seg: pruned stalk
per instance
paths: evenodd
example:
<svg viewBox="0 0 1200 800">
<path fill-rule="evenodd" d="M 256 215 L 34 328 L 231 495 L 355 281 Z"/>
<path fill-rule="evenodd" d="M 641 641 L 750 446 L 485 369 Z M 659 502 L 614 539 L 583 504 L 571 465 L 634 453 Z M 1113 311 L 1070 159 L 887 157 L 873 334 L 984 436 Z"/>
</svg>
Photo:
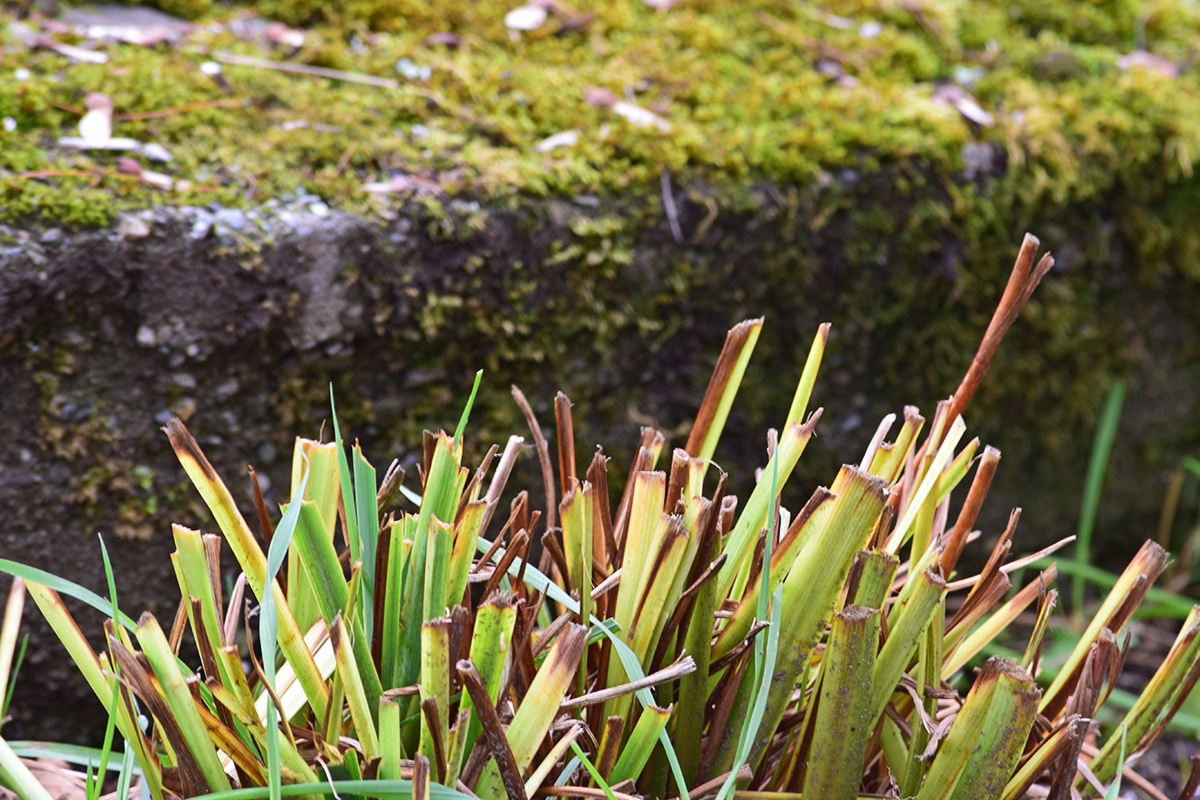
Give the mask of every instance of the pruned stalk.
<svg viewBox="0 0 1200 800">
<path fill-rule="evenodd" d="M 826 525 L 833 506 L 831 492 L 820 487 L 810 501 L 796 517 L 780 545 L 772 554 L 768 589 L 772 593 L 793 565 L 807 539 Z M 733 614 L 721 631 L 713 648 L 713 658 L 720 658 L 726 655 L 743 640 L 750 629 L 758 611 L 758 592 L 749 590 L 743 596 Z"/>
<path fill-rule="evenodd" d="M 385 596 L 391 600 L 383 604 L 383 626 L 378 635 L 382 636 L 380 670 L 381 683 L 384 689 L 395 688 L 404 684 L 399 675 L 403 648 L 406 644 L 405 633 L 407 620 L 404 616 L 406 599 L 412 601 L 411 583 L 406 580 L 409 562 L 412 557 L 413 539 L 416 529 L 417 517 L 406 513 L 401 519 L 392 523 L 390 527 Z"/>
<path fill-rule="evenodd" d="M 540 744 L 558 713 L 558 707 L 570 687 L 579 661 L 583 654 L 587 636 L 587 627 L 570 624 L 559 636 L 530 686 L 525 699 L 508 727 L 507 736 L 518 767 L 523 770 L 531 763 Z"/>
<path fill-rule="evenodd" d="M 1200 669 L 1200 606 L 1196 606 L 1185 621 L 1183 628 L 1160 666 L 1117 728 L 1108 736 L 1098 755 L 1091 761 L 1090 768 L 1097 779 L 1106 784 L 1116 775 L 1123 756 L 1121 742 L 1124 730 L 1129 752 L 1146 749 L 1176 709 L 1179 696 L 1189 685 L 1188 677 Z"/>
<path fill-rule="evenodd" d="M 822 663 L 822 680 L 808 770 L 803 785 L 803 794 L 808 797 L 848 798 L 856 796 L 861 781 L 863 758 L 875 721 L 868 693 L 862 690 L 871 680 L 879 635 L 880 610 L 851 605 L 834 617 L 831 634 Z"/>
<path fill-rule="evenodd" d="M 173 524 L 172 529 L 177 550 L 171 557 L 181 589 L 181 597 L 198 599 L 200 614 L 198 618 L 191 604 L 186 605 L 191 630 L 197 642 L 205 641 L 210 652 L 216 653 L 222 646 L 222 628 L 217 600 L 213 594 L 210 579 L 210 567 L 202 533 Z M 224 661 L 216 660 L 218 674 L 209 677 L 218 678 L 223 685 L 231 685 L 234 679 Z M 239 663 L 238 672 L 242 669 Z"/>
<path fill-rule="evenodd" d="M 944 538 L 944 549 L 940 557 L 939 564 L 944 575 L 950 576 L 956 566 L 969 534 L 977 519 L 983 503 L 1001 458 L 1000 451 L 988 445 L 981 457 L 966 498 L 953 527 Z"/>
<path fill-rule="evenodd" d="M 493 704 L 497 701 L 506 666 L 516 619 L 516 610 L 509 595 L 491 595 L 478 608 L 470 651 L 470 659 L 482 681 L 484 690 Z M 457 738 L 461 743 L 450 753 L 448 774 L 457 775 L 464 755 L 473 751 L 482 730 L 481 722 L 474 712 L 473 694 L 465 693 L 461 702 L 461 709 L 469 714 L 466 731 L 458 734 Z"/>
<path fill-rule="evenodd" d="M 1045 588 L 1053 583 L 1057 575 L 1056 566 L 1052 564 L 1040 574 L 1037 581 L 1030 583 L 1003 605 L 995 609 L 985 609 L 979 613 L 989 612 L 980 624 L 972 630 L 969 624 L 960 625 L 947 636 L 947 655 L 944 666 L 946 674 L 957 672 L 985 647 L 1003 633 L 1030 604 L 1045 592 Z M 1030 643 L 1039 638 L 1045 629 L 1044 615 L 1039 615 L 1039 624 Z M 1027 660 L 1031 661 L 1031 653 L 1027 653 L 1022 665 L 1028 668 Z"/>
<path fill-rule="evenodd" d="M 1048 796 L 1054 798 L 1069 796 L 1067 790 L 1075 773 L 1075 764 L 1083 739 L 1088 727 L 1088 720 L 1072 714 L 1064 719 L 1051 734 L 1041 741 L 1037 748 L 1014 773 L 1003 790 L 999 800 L 1017 800 L 1026 796 L 1027 791 L 1043 772 L 1049 771 L 1055 782 L 1061 785 L 1061 790 L 1052 785 Z"/>
<path fill-rule="evenodd" d="M 401 708 L 394 696 L 386 693 L 380 698 L 379 715 L 379 737 L 380 759 L 378 774 L 382 780 L 399 780 L 401 776 L 401 762 L 404 752 L 400 733 L 401 723 Z"/>
<path fill-rule="evenodd" d="M 474 788 L 476 794 L 486 800 L 501 800 L 506 796 L 511 800 L 525 800 L 526 796 L 520 768 L 516 761 L 498 714 L 473 664 L 468 660 L 460 660 L 456 666 L 465 690 L 470 694 L 482 722 L 483 741 L 494 760 L 487 763 L 491 772 L 484 776 L 488 782 L 478 781 Z M 499 775 L 498 782 L 492 773 Z"/>
<path fill-rule="evenodd" d="M 457 443 L 443 432 L 433 437 L 433 452 L 426 478 L 421 506 L 412 535 L 412 552 L 404 568 L 403 584 L 393 597 L 398 597 L 403 605 L 398 622 L 401 626 L 400 639 L 392 654 L 399 662 L 392 676 L 390 686 L 412 685 L 418 681 L 420 670 L 420 631 L 423 622 L 444 615 L 447 604 L 446 592 L 452 543 L 451 529 L 465 477 L 461 475 Z"/>
<path fill-rule="evenodd" d="M 303 499 L 315 504 L 321 535 L 332 543 L 341 495 L 337 443 L 325 443 L 298 437 L 293 448 L 291 487 L 299 487 L 307 469 L 308 478 Z M 320 614 L 314 591 L 310 589 L 306 571 L 295 549 L 288 552 L 287 577 L 287 597 L 289 607 L 301 631 L 310 628 Z"/>
<path fill-rule="evenodd" d="M 977 798 L 998 796 L 1004 789 L 1020 756 L 1037 712 L 1037 702 L 1040 692 L 1030 675 L 1014 663 L 993 657 L 985 663 L 926 775 L 918 800 L 973 800 Z"/>
<path fill-rule="evenodd" d="M 954 395 L 953 416 L 958 416 L 964 411 L 987 372 L 1003 338 L 1042 279 L 1054 265 L 1054 259 L 1047 253 L 1034 264 L 1040 242 L 1036 236 L 1026 233 L 1001 299 L 968 369 Z"/>
<path fill-rule="evenodd" d="M 938 602 L 932 623 L 925 629 L 919 646 L 913 675 L 915 684 L 909 698 L 913 707 L 909 719 L 910 734 L 908 760 L 901 784 L 901 792 L 908 796 L 915 794 L 925 770 L 926 752 L 938 732 L 934 724 L 937 714 L 938 702 L 935 693 L 942 688 L 942 643 L 945 625 L 945 598 L 944 593 Z"/>
<path fill-rule="evenodd" d="M 1164 569 L 1167 561 L 1167 552 L 1153 541 L 1147 541 L 1131 561 L 1099 608 L 1055 679 L 1042 697 L 1038 712 L 1053 717 L 1061 708 L 1091 645 L 1104 627 L 1116 633 L 1144 597 L 1151 584 Z"/>
<path fill-rule="evenodd" d="M 452 524 L 436 517 L 431 519 L 428 531 L 428 549 L 425 565 L 425 606 L 427 619 L 439 617 L 447 613 L 451 602 L 457 603 L 460 598 L 450 598 L 448 594 L 451 576 L 451 562 L 454 534 Z"/>
<path fill-rule="evenodd" d="M 886 488 L 882 481 L 852 465 L 842 467 L 832 487 L 836 499 L 828 523 L 811 537 L 782 585 L 782 607 L 781 626 L 778 633 L 780 658 L 776 666 L 761 725 L 755 735 L 753 763 L 761 756 L 790 703 L 796 685 L 839 600 L 854 554 L 867 544 L 883 511 Z M 720 739 L 714 769 L 726 771 L 733 762 L 736 739 L 730 736 Z M 753 689 L 743 679 L 733 710 L 733 718 L 740 719 L 749 713 Z"/>
<path fill-rule="evenodd" d="M 311 501 L 304 501 L 293 538 L 291 551 L 297 554 L 313 590 L 320 617 L 331 627 L 336 618 L 346 613 L 352 598 L 331 539 L 323 535 L 318 507 Z M 350 614 L 342 623 L 351 635 L 351 645 L 360 685 L 365 693 L 366 709 L 377 709 L 382 687 L 371 657 L 370 648 L 360 614 Z M 373 712 L 367 716 L 374 720 Z"/>
<path fill-rule="evenodd" d="M 860 552 L 856 554 L 848 581 L 847 604 L 864 606 L 870 608 L 881 609 L 891 591 L 892 583 L 899 566 L 899 559 L 881 550 L 875 549 Z"/>
<path fill-rule="evenodd" d="M 660 734 L 666 727 L 672 713 L 672 708 L 660 708 L 651 706 L 644 709 L 633 729 L 607 779 L 609 784 L 617 784 L 626 780 L 637 781 L 654 750 Z"/>
<path fill-rule="evenodd" d="M 590 483 L 574 481 L 564 491 L 560 509 L 563 539 L 563 547 L 567 562 L 569 588 L 576 591 L 580 599 L 579 621 L 585 625 L 590 618 L 593 603 L 591 596 L 593 586 L 592 573 L 593 543 L 593 516 L 592 487 Z"/>
<path fill-rule="evenodd" d="M 913 525 L 925 499 L 938 485 L 944 469 L 953 457 L 955 448 L 965 432 L 965 424 L 959 416 L 953 421 L 945 435 L 923 480 L 919 483 L 908 502 L 895 527 L 889 536 L 884 548 L 888 553 L 897 554 L 900 548 L 913 534 Z M 944 487 L 948 491 L 954 486 L 943 481 Z"/>
<path fill-rule="evenodd" d="M 910 598 L 892 611 L 896 618 L 889 621 L 888 635 L 876 661 L 871 684 L 871 696 L 870 705 L 873 723 L 881 717 L 904 672 L 908 666 L 925 631 L 934 620 L 945 592 L 945 582 L 931 569 L 922 573 Z"/>
<path fill-rule="evenodd" d="M 713 578 L 700 586 L 687 626 L 684 641 L 684 650 L 692 654 L 697 666 L 696 671 L 681 678 L 673 735 L 680 757 L 682 771 L 689 785 L 698 779 L 704 718 L 709 694 L 709 667 L 711 660 L 711 641 L 716 611 L 720 603 L 718 583 Z M 697 554 L 712 566 L 718 551 L 722 515 L 717 513 L 711 524 L 716 528 L 707 545 L 707 551 Z"/>
<path fill-rule="evenodd" d="M 658 562 L 659 551 L 670 524 L 670 518 L 663 511 L 666 494 L 666 475 L 661 472 L 642 471 L 634 477 L 627 532 L 624 542 L 624 553 L 621 582 L 614 615 L 624 641 L 631 646 L 638 627 L 638 611 L 649 588 L 651 574 Z M 608 673 L 611 683 L 623 683 L 628 677 L 617 654 L 612 652 L 609 659 Z M 605 715 L 624 715 L 622 709 L 628 709 L 628 698 L 618 698 L 617 705 L 606 705 Z M 644 654 L 643 650 L 637 654 L 640 662 Z"/>
<path fill-rule="evenodd" d="M 925 421 L 916 407 L 906 406 L 904 410 L 904 423 L 894 443 L 882 443 L 873 458 L 869 470 L 873 474 L 883 479 L 890 484 L 895 483 L 899 477 Z"/>
<path fill-rule="evenodd" d="M 965 476 L 974 460 L 980 444 L 979 438 L 972 438 L 945 468 L 936 493 L 936 504 L 940 504 L 948 498 L 951 492 L 961 481 Z"/>
<path fill-rule="evenodd" d="M 421 631 L 421 654 L 420 695 L 423 702 L 433 701 L 436 705 L 434 719 L 422 714 L 420 734 L 420 752 L 434 764 L 445 763 L 444 751 L 439 759 L 437 751 L 443 748 L 448 736 L 449 688 L 449 672 L 451 655 L 449 651 L 450 618 L 439 618 L 423 623 Z"/>
<path fill-rule="evenodd" d="M 655 540 L 661 538 L 660 530 L 665 530 L 666 519 L 663 513 L 666 493 L 666 476 L 663 472 L 639 472 L 634 478 L 632 499 L 630 506 L 630 520 L 624 543 L 623 574 L 614 617 L 626 631 L 633 619 L 638 599 L 638 591 L 643 584 L 642 573 L 650 568 L 654 554 L 652 548 Z"/>
<path fill-rule="evenodd" d="M 653 654 L 657 636 L 678 599 L 676 579 L 683 566 L 688 543 L 688 538 L 679 515 L 661 516 L 664 523 L 660 535 L 656 535 L 650 568 L 641 571 L 641 584 L 628 587 L 636 592 L 639 600 L 624 634 L 625 640 L 643 668 L 647 667 Z M 626 716 L 634 698 L 630 695 L 620 695 L 604 706 L 606 715 Z M 617 654 L 613 653 L 609 668 L 610 681 L 616 683 L 625 682 L 627 674 Z"/>
<path fill-rule="evenodd" d="M 446 601 L 450 606 L 462 602 L 472 564 L 472 559 L 476 551 L 476 546 L 488 508 L 487 501 L 477 500 L 467 504 L 454 527 L 452 550 L 450 560 L 448 587 L 446 591 Z"/>
</svg>

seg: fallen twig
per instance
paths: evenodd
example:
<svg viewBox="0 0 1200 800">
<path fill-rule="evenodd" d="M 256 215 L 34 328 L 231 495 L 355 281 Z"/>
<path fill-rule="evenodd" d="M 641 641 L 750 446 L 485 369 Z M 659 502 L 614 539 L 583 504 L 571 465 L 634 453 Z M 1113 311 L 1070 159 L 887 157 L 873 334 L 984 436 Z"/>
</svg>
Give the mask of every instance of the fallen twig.
<svg viewBox="0 0 1200 800">
<path fill-rule="evenodd" d="M 222 99 L 196 103 L 183 106 L 144 112 L 137 112 L 113 115 L 113 121 L 138 121 L 154 119 L 210 108 L 238 108 L 244 105 L 243 100 L 231 99 Z M 61 103 L 54 103 L 54 108 L 81 116 L 85 113 L 85 109 Z"/>
<path fill-rule="evenodd" d="M 368 85 L 384 88 L 399 88 L 401 84 L 397 80 L 369 75 L 306 65 L 240 56 L 226 51 L 216 51 L 210 56 L 213 60 L 227 64 L 286 72 Z"/>
</svg>

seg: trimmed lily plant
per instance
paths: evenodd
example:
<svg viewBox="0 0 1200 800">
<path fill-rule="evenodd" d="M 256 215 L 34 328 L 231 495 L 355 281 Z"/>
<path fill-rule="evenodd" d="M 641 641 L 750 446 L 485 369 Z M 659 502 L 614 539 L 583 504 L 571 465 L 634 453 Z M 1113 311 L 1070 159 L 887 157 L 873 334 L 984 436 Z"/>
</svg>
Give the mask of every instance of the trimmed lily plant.
<svg viewBox="0 0 1200 800">
<path fill-rule="evenodd" d="M 977 575 L 958 570 L 1001 454 L 967 437 L 963 414 L 1004 334 L 1052 263 L 1027 236 L 998 309 L 962 385 L 927 418 L 912 406 L 883 420 L 867 447 L 796 509 L 780 503 L 822 414 L 809 407 L 830 328 L 818 328 L 781 427 L 771 431 L 758 483 L 743 502 L 733 496 L 713 457 L 763 322 L 748 320 L 731 329 L 686 444 L 670 450 L 662 432 L 644 428 L 622 481 L 602 450 L 578 460 L 569 399 L 555 398 L 555 442 L 546 441 L 529 402 L 514 389 L 532 435 L 492 447 L 477 466 L 464 463 L 464 439 L 473 394 L 454 433 L 426 433 L 415 492 L 395 463 L 380 478 L 357 444 L 347 449 L 334 418 L 334 441 L 296 441 L 290 501 L 276 512 L 267 507 L 252 474 L 255 507 L 245 514 L 181 420 L 164 427 L 181 465 L 212 514 L 214 533 L 174 525 L 172 563 L 183 600 L 173 621 L 126 617 L 115 602 L 28 567 L 5 561 L 63 642 L 124 741 L 122 771 L 148 797 L 411 796 L 654 798 L 994 798 L 1103 796 L 1123 779 L 1137 783 L 1136 757 L 1155 742 L 1200 675 L 1200 613 L 1193 609 L 1171 651 L 1133 706 L 1098 736 L 1097 714 L 1114 687 L 1129 646 L 1128 622 L 1168 562 L 1162 547 L 1148 542 L 1102 602 L 1065 662 L 1047 670 L 1041 647 L 1056 604 L 1054 549 L 1013 559 L 1016 511 Z M 106 612 L 104 651 L 92 649 L 62 602 L 65 592 Z M 0 742 L 0 767 L 6 783 L 28 800 L 49 798 L 11 747 Z M 508 487 L 515 462 L 531 449 L 543 482 L 534 494 Z M 1010 575 L 1040 560 L 1045 565 L 1014 591 Z M 234 555 L 236 580 L 226 585 L 223 545 Z M 179 659 L 183 640 L 194 643 L 195 664 Z M 1 650 L 10 661 L 15 633 L 0 637 Z"/>
</svg>

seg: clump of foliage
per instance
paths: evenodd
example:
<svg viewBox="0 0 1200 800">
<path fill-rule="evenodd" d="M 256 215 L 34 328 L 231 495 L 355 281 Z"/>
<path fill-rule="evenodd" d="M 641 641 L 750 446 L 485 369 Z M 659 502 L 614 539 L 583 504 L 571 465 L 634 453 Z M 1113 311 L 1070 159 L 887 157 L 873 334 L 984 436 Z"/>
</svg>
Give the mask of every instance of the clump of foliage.
<svg viewBox="0 0 1200 800">
<path fill-rule="evenodd" d="M 415 510 L 393 511 L 404 477 L 394 465 L 380 481 L 356 444 L 348 455 L 334 416 L 334 442 L 297 441 L 291 500 L 276 520 L 256 489 L 255 531 L 180 420 L 165 427 L 174 451 L 217 522 L 220 536 L 174 525 L 174 565 L 184 602 L 169 630 L 149 613 L 130 620 L 108 601 L 39 571 L 9 562 L 96 692 L 125 742 L 126 776 L 136 763 L 149 796 L 232 798 L 347 793 L 357 797 L 681 797 L 853 797 L 994 798 L 1102 796 L 1132 772 L 1133 757 L 1154 742 L 1200 676 L 1200 608 L 1193 609 L 1161 667 L 1124 718 L 1097 743 L 1093 721 L 1113 688 L 1130 643 L 1125 627 L 1168 561 L 1165 550 L 1149 541 L 1117 581 L 1053 679 L 1039 686 L 1042 644 L 1056 601 L 1054 564 L 1010 597 L 1010 573 L 1046 553 L 1010 561 L 1017 511 L 977 576 L 955 574 L 1001 454 L 966 437 L 962 416 L 1003 335 L 1052 263 L 1028 236 L 995 317 L 960 388 L 927 421 L 911 406 L 891 443 L 892 416 L 882 422 L 866 451 L 793 512 L 779 501 L 821 415 L 807 412 L 829 329 L 818 329 L 782 428 L 768 436 L 768 461 L 744 503 L 726 492 L 726 477 L 712 459 L 763 321 L 749 320 L 731 330 L 687 443 L 668 454 L 663 433 L 644 429 L 623 488 L 611 491 L 607 457 L 599 450 L 580 471 L 568 398 L 555 399 L 555 453 L 519 390 L 542 474 L 545 507 L 520 490 L 499 515 L 522 438 L 492 448 L 474 472 L 463 461 L 463 439 L 474 393 L 455 431 L 426 434 Z M 107 653 L 93 651 L 62 603 L 65 590 L 106 612 Z M 1037 611 L 1023 651 L 1012 658 L 978 658 L 1029 608 Z M 48 797 L 5 746 L 0 753 L 8 781 L 30 800 Z M 221 541 L 231 547 L 241 572 L 231 592 L 222 584 Z M 199 672 L 177 657 L 186 632 L 201 654 Z M 975 465 L 974 476 L 953 521 L 950 498 Z M 254 642 L 246 668 L 236 643 L 239 631 Z M 247 590 L 259 601 L 257 624 L 248 620 Z"/>
</svg>

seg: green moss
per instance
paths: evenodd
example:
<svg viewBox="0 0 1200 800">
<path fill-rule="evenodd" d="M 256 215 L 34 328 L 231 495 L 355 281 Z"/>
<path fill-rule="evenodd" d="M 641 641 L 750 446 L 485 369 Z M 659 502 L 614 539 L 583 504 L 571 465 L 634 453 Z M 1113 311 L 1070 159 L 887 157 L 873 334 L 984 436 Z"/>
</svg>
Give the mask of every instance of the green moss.
<svg viewBox="0 0 1200 800">
<path fill-rule="evenodd" d="M 1192 73 L 1176 79 L 1115 67 L 1143 29 L 1149 49 L 1182 59 L 1197 40 L 1198 11 L 1181 0 L 1144 9 L 1130 2 L 1020 2 L 1001 8 L 985 2 L 927 2 L 906 11 L 891 3 L 835 2 L 827 10 L 853 21 L 848 30 L 830 25 L 812 8 L 790 4 L 689 3 L 660 15 L 636 1 L 575 4 L 596 17 L 583 31 L 555 36 L 556 22 L 515 41 L 501 23 L 512 4 L 367 0 L 328 4 L 283 0 L 255 4 L 262 13 L 296 24 L 317 24 L 293 61 L 392 77 L 399 57 L 431 67 L 432 78 L 388 90 L 229 65 L 224 69 L 245 107 L 209 107 L 147 121 L 117 123 L 118 134 L 161 143 L 176 156 L 168 171 L 193 185 L 190 195 L 176 196 L 118 178 L 112 157 L 66 154 L 50 146 L 59 135 L 72 133 L 77 117 L 60 106 L 80 107 L 91 90 L 111 95 L 118 115 L 228 100 L 197 68 L 205 49 L 229 49 L 261 57 L 272 56 L 221 31 L 195 33 L 186 47 L 109 46 L 110 63 L 92 66 L 9 47 L 0 58 L 0 69 L 30 68 L 31 79 L 0 83 L 0 114 L 16 121 L 16 132 L 0 134 L 0 212 L 76 226 L 105 225 L 117 210 L 161 202 L 247 204 L 303 188 L 341 207 L 370 214 L 388 207 L 360 188 L 395 171 L 438 180 L 451 195 L 468 194 L 495 205 L 515 193 L 543 196 L 617 192 L 654 193 L 662 166 L 714 185 L 735 186 L 757 181 L 808 186 L 841 169 L 869 172 L 904 162 L 921 163 L 932 180 L 958 184 L 964 146 L 975 140 L 994 144 L 1009 156 L 1007 172 L 989 179 L 990 189 L 1035 207 L 1043 198 L 1058 205 L 1106 195 L 1118 183 L 1163 185 L 1189 177 L 1191 154 L 1200 151 L 1200 101 Z M 930 100 L 935 82 L 949 80 L 961 66 L 980 70 L 976 96 L 999 117 L 994 129 L 975 130 L 952 107 Z M 636 127 L 583 101 L 586 86 L 603 86 L 663 113 L 673 126 L 670 135 Z M 204 0 L 181 0 L 160 6 L 186 16 L 217 20 L 229 11 Z M 579 145 L 542 154 L 533 149 L 541 138 L 572 128 L 581 132 Z M 428 34 L 446 30 L 465 37 L 456 51 L 421 43 Z M 836 64 L 854 82 L 838 85 L 816 67 Z M 865 39 L 857 29 L 866 22 L 880 22 L 879 35 Z M 81 177 L 21 177 L 46 172 L 90 173 Z"/>
</svg>

